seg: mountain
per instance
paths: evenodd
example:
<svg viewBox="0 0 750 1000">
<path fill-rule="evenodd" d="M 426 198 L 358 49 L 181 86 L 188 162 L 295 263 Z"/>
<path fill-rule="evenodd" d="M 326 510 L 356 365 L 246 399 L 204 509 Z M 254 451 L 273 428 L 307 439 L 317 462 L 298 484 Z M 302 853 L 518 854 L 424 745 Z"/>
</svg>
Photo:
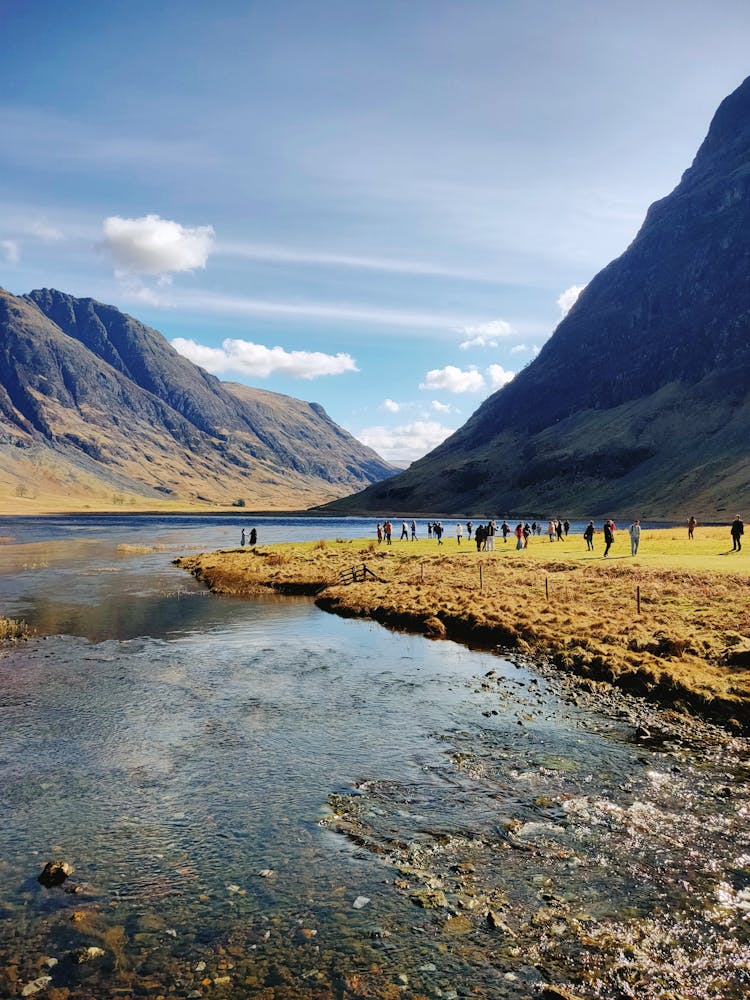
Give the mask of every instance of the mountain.
<svg viewBox="0 0 750 1000">
<path fill-rule="evenodd" d="M 162 335 L 113 307 L 44 288 L 19 298 L 0 289 L 0 485 L 22 497 L 40 493 L 57 496 L 137 497 L 227 503 L 241 499 L 252 508 L 289 509 L 305 507 L 359 489 L 393 472 L 387 463 L 333 422 L 318 404 L 219 380 L 175 352 Z"/>
<path fill-rule="evenodd" d="M 750 496 L 750 81 L 750 77 L 720 105 L 691 167 L 671 194 L 651 206 L 637 236 L 624 253 L 595 276 L 535 360 L 509 384 L 488 398 L 458 431 L 403 473 L 326 508 L 332 511 L 582 515 L 614 513 L 653 518 L 733 515 Z"/>
</svg>

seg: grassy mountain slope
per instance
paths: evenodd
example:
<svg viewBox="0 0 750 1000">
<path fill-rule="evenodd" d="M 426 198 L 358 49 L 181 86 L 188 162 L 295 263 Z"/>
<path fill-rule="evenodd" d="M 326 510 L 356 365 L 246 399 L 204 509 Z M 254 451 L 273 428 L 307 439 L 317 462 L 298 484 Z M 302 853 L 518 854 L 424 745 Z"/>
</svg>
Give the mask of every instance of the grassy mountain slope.
<svg viewBox="0 0 750 1000">
<path fill-rule="evenodd" d="M 390 473 L 389 465 L 331 421 L 320 406 L 267 392 L 226 385 L 176 353 L 160 334 L 110 306 L 45 289 L 21 298 L 0 290 L 0 494 L 88 497 L 122 494 L 140 498 L 227 503 L 241 497 L 251 507 L 284 509 L 305 507 L 356 489 Z"/>
</svg>

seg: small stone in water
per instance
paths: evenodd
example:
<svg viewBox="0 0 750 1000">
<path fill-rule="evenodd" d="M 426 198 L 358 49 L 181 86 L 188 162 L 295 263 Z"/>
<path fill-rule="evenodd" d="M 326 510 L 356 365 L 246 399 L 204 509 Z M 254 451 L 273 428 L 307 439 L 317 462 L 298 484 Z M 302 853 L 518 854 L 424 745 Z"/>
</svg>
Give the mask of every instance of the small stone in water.
<svg viewBox="0 0 750 1000">
<path fill-rule="evenodd" d="M 229 884 L 226 886 L 228 893 L 235 894 L 240 892 L 240 886 L 235 884 Z"/>
<path fill-rule="evenodd" d="M 357 909 L 361 909 L 365 907 L 370 901 L 369 897 L 362 896 L 358 896 L 353 903 L 353 908 Z"/>
<path fill-rule="evenodd" d="M 70 959 L 76 964 L 83 964 L 95 958 L 101 957 L 104 953 L 104 950 L 94 946 L 86 948 L 80 948 L 70 953 Z"/>
<path fill-rule="evenodd" d="M 259 871 L 258 874 L 260 877 L 267 878 L 274 874 L 274 870 L 266 868 Z"/>
<path fill-rule="evenodd" d="M 37 993 L 46 988 L 52 980 L 52 976 L 42 976 L 30 982 L 22 989 L 21 996 L 26 997 Z"/>
<path fill-rule="evenodd" d="M 60 885 L 73 873 L 74 869 L 69 863 L 62 861 L 56 861 L 52 862 L 47 862 L 38 878 L 39 883 L 48 888 Z"/>
<path fill-rule="evenodd" d="M 206 968 L 206 964 L 204 961 L 200 961 L 195 967 L 195 971 L 197 972 L 201 972 L 205 970 Z"/>
</svg>

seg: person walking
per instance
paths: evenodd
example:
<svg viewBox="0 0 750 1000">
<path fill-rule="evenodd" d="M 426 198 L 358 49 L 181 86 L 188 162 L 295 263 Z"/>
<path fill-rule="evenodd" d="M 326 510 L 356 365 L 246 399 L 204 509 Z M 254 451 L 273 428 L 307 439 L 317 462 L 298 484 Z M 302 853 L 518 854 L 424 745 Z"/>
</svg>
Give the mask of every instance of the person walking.
<svg viewBox="0 0 750 1000">
<path fill-rule="evenodd" d="M 586 541 L 587 545 L 587 551 L 594 551 L 593 539 L 595 531 L 593 521 L 589 521 L 583 536 Z"/>
<path fill-rule="evenodd" d="M 463 528 L 462 524 L 459 520 L 456 524 L 456 533 L 457 543 L 459 547 L 462 541 L 463 533 Z"/>
<path fill-rule="evenodd" d="M 468 539 L 470 542 L 472 538 L 473 525 L 473 521 L 469 520 L 466 525 L 467 529 Z"/>
<path fill-rule="evenodd" d="M 413 518 L 411 524 L 411 541 L 417 540 L 416 527 L 417 529 L 416 522 Z"/>
<path fill-rule="evenodd" d="M 694 540 L 694 531 L 697 524 L 695 517 L 691 515 L 691 516 L 688 522 L 688 536 L 689 540 Z"/>
<path fill-rule="evenodd" d="M 605 544 L 604 558 L 608 557 L 609 550 L 614 542 L 614 523 L 610 520 L 605 520 L 603 527 L 604 540 Z"/>
<path fill-rule="evenodd" d="M 443 527 L 441 521 L 434 522 L 433 531 L 436 536 L 438 541 L 438 545 L 443 545 L 442 541 Z"/>
<path fill-rule="evenodd" d="M 515 529 L 515 536 L 517 540 L 516 545 L 516 550 L 522 550 L 524 546 L 523 545 L 523 524 L 519 521 Z"/>
<path fill-rule="evenodd" d="M 256 528 L 252 528 L 249 535 L 249 545 L 252 547 L 256 545 L 257 541 L 257 532 Z"/>
<path fill-rule="evenodd" d="M 558 541 L 563 541 L 563 522 L 559 519 L 557 519 L 556 524 L 556 530 Z"/>
<path fill-rule="evenodd" d="M 427 526 L 428 535 L 428 539 L 431 539 L 433 534 L 433 523 L 432 521 L 428 521 Z"/>
<path fill-rule="evenodd" d="M 402 530 L 400 540 L 409 539 L 409 535 L 407 523 L 406 521 L 402 521 Z"/>
<path fill-rule="evenodd" d="M 392 535 L 392 523 L 390 520 L 386 520 L 384 524 L 384 532 L 386 544 L 390 546 L 392 543 L 391 537 Z"/>
<path fill-rule="evenodd" d="M 376 528 L 377 536 L 377 540 L 379 545 L 383 542 L 383 527 L 379 521 Z"/>
<path fill-rule="evenodd" d="M 485 540 L 485 534 L 486 528 L 481 524 L 476 527 L 475 534 L 475 540 L 478 552 L 482 550 L 483 544 Z"/>
<path fill-rule="evenodd" d="M 636 518 L 631 524 L 628 530 L 630 535 L 631 545 L 631 555 L 636 556 L 638 551 L 641 533 L 640 521 Z"/>
<path fill-rule="evenodd" d="M 246 544 L 246 529 L 243 527 L 241 531 L 241 545 L 243 548 Z"/>
<path fill-rule="evenodd" d="M 730 530 L 733 541 L 733 551 L 741 551 L 741 538 L 744 533 L 744 524 L 739 514 L 737 514 L 731 526 Z"/>
<path fill-rule="evenodd" d="M 501 530 L 503 537 L 504 543 L 507 543 L 507 539 L 510 532 L 509 526 L 506 520 L 504 520 L 501 526 Z"/>
<path fill-rule="evenodd" d="M 496 528 L 494 519 L 489 519 L 487 527 L 487 531 L 485 543 L 485 549 L 488 551 L 494 551 L 494 541 Z"/>
<path fill-rule="evenodd" d="M 525 550 L 528 546 L 528 539 L 532 532 L 531 527 L 528 522 L 525 522 L 523 528 L 523 536 L 524 542 L 523 547 Z"/>
</svg>

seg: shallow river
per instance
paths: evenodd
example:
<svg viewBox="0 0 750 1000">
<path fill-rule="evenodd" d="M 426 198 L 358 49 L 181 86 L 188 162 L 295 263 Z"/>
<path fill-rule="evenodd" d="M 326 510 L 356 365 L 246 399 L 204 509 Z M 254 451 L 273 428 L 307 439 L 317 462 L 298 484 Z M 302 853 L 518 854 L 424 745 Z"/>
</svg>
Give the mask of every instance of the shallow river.
<svg viewBox="0 0 750 1000">
<path fill-rule="evenodd" d="M 0 519 L 0 615 L 22 617 L 37 630 L 34 640 L 0 651 L 0 995 L 69 998 L 140 997 L 532 997 L 547 983 L 584 998 L 740 998 L 750 991 L 750 839 L 747 742 L 659 715 L 636 701 L 586 691 L 567 679 L 496 656 L 327 615 L 307 600 L 285 598 L 243 601 L 212 597 L 170 562 L 181 552 L 236 545 L 241 525 L 258 527 L 261 541 L 370 535 L 370 521 L 214 518 L 123 518 Z M 62 885 L 44 888 L 36 878 L 50 860 L 66 860 L 75 870 Z"/>
</svg>

